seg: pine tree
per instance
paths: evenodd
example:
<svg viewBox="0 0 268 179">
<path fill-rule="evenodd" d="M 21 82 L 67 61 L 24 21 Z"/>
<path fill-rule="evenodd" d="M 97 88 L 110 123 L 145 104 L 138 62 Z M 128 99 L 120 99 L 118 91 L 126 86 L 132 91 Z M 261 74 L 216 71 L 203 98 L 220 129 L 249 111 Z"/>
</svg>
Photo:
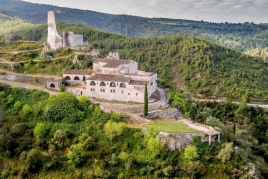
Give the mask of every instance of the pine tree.
<svg viewBox="0 0 268 179">
<path fill-rule="evenodd" d="M 145 84 L 144 99 L 144 113 L 143 111 L 144 116 L 148 116 L 148 94 L 147 83 Z"/>
</svg>

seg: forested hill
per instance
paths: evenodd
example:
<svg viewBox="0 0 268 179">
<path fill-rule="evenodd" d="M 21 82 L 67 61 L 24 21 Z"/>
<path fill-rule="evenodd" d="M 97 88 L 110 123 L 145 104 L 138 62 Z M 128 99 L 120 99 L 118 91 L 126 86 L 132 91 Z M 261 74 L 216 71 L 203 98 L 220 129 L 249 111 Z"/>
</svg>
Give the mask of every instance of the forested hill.
<svg viewBox="0 0 268 179">
<path fill-rule="evenodd" d="M 103 32 L 85 27 L 81 25 L 69 25 L 58 22 L 57 27 L 59 32 L 70 30 L 84 35 L 85 40 L 89 41 L 89 49 L 97 48 L 102 49 L 103 56 L 107 55 L 109 51 L 118 51 L 122 59 L 132 59 L 138 62 L 142 70 L 153 71 L 157 71 L 159 77 L 164 83 L 166 82 L 196 94 L 202 94 L 207 97 L 214 96 L 228 96 L 239 100 L 243 96 L 251 100 L 264 101 L 268 101 L 268 64 L 259 58 L 254 58 L 231 49 L 221 46 L 209 41 L 194 37 L 174 36 L 146 38 L 126 37 L 121 35 Z M 21 34 L 25 37 L 35 37 L 35 40 L 45 39 L 47 32 L 47 25 L 39 25 L 34 28 L 30 28 L 15 32 Z M 24 70 L 23 65 L 18 69 Z"/>
<path fill-rule="evenodd" d="M 195 36 L 210 40 L 231 48 L 238 50 L 242 52 L 257 48 L 263 48 L 268 46 L 268 25 L 259 25 L 251 23 L 234 24 L 230 23 L 212 23 L 201 21 L 196 21 L 176 19 L 152 18 L 146 18 L 134 16 L 122 15 L 113 15 L 95 12 L 94 11 L 73 9 L 47 5 L 35 4 L 21 1 L 5 0 L 0 0 L 0 11 L 6 14 L 19 17 L 37 24 L 41 24 L 47 22 L 47 11 L 52 10 L 55 12 L 57 21 L 74 24 L 80 24 L 107 31 L 124 34 L 124 35 L 131 36 L 150 37 L 155 36 L 178 35 Z"/>
</svg>

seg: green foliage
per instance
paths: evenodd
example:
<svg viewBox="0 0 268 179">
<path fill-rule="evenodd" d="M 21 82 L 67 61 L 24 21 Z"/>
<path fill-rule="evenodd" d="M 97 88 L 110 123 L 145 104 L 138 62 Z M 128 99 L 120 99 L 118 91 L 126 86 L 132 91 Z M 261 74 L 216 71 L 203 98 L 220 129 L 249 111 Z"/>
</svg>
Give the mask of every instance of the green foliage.
<svg viewBox="0 0 268 179">
<path fill-rule="evenodd" d="M 116 123 L 118 122 L 112 122 L 114 121 L 110 120 L 105 124 L 105 132 L 108 138 L 112 141 L 116 136 L 120 136 L 124 131 L 126 127 L 126 124 L 122 122 Z"/>
<path fill-rule="evenodd" d="M 37 143 L 41 143 L 43 140 L 44 142 L 44 140 L 48 134 L 50 127 L 43 123 L 37 123 L 37 124 L 34 129 L 33 133 L 36 138 Z"/>
<path fill-rule="evenodd" d="M 260 116 L 259 115 L 255 121 L 254 119 L 254 122 L 250 124 L 249 129 L 249 130 L 253 137 L 255 137 L 260 143 L 261 144 L 265 141 L 267 134 L 268 125 L 267 118 L 264 118 Z"/>
<path fill-rule="evenodd" d="M 146 82 L 144 93 L 144 105 L 143 116 L 148 116 L 148 93 L 147 84 Z"/>
<path fill-rule="evenodd" d="M 75 167 L 77 167 L 80 163 L 82 159 L 82 155 L 81 153 L 83 149 L 83 148 L 82 144 L 78 143 L 80 144 L 73 145 L 69 148 L 71 149 L 68 149 L 67 158 L 69 159 L 68 162 L 72 164 Z"/>
<path fill-rule="evenodd" d="M 27 171 L 36 172 L 41 168 L 46 160 L 47 160 L 48 156 L 44 153 L 37 149 L 32 149 L 28 152 L 22 152 L 20 156 L 20 160 L 26 165 L 25 168 Z"/>
<path fill-rule="evenodd" d="M 48 100 L 45 112 L 45 117 L 46 115 L 47 120 L 56 122 L 57 121 L 62 121 L 71 122 L 69 123 L 80 121 L 84 115 L 85 114 L 81 111 L 79 109 L 78 101 L 76 97 L 69 93 L 66 93 L 62 92 L 56 95 L 50 95 L 49 99 Z"/>
<path fill-rule="evenodd" d="M 198 155 L 196 146 L 192 145 L 188 145 L 185 149 L 184 153 L 184 157 L 186 160 L 193 161 L 199 158 L 199 155 Z"/>
<path fill-rule="evenodd" d="M 227 144 L 225 148 L 223 150 L 222 148 L 220 152 L 217 156 L 217 158 L 221 160 L 222 163 L 225 163 L 231 159 L 232 155 L 234 152 L 233 144 L 232 142 L 228 144 Z"/>
<path fill-rule="evenodd" d="M 177 91 L 174 93 L 170 93 L 170 96 L 169 97 L 171 101 L 172 106 L 176 107 L 182 112 L 185 114 L 188 112 L 189 112 L 190 108 L 188 104 L 183 98 L 183 94 L 180 93 L 182 92 Z"/>
</svg>

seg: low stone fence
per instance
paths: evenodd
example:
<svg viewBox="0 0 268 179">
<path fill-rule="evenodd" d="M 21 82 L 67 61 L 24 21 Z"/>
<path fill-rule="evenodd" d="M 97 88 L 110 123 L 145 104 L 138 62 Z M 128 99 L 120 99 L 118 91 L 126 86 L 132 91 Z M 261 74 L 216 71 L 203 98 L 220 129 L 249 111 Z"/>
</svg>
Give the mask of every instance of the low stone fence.
<svg viewBox="0 0 268 179">
<path fill-rule="evenodd" d="M 0 75 L 0 80 L 13 81 L 28 82 L 28 81 L 30 82 L 34 82 L 34 81 L 38 82 L 43 83 L 47 81 L 47 79 L 42 77 L 35 77 L 20 75 Z"/>
</svg>

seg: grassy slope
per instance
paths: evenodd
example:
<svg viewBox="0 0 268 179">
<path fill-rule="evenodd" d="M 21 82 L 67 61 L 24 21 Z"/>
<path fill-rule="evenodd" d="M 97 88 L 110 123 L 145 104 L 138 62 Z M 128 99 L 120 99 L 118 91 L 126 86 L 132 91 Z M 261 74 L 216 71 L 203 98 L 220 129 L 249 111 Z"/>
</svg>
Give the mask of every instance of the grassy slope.
<svg viewBox="0 0 268 179">
<path fill-rule="evenodd" d="M 184 123 L 179 121 L 179 122 L 173 119 L 174 120 L 170 120 L 167 119 L 163 120 L 154 120 L 153 123 L 150 123 L 146 125 L 146 127 L 154 129 L 155 131 L 159 131 L 175 133 L 197 133 L 198 131 L 189 127 L 185 124 Z"/>
<path fill-rule="evenodd" d="M 32 23 L 26 22 L 26 21 L 19 18 L 9 16 L 2 13 L 0 13 L 0 37 L 5 35 L 6 34 L 11 34 L 13 33 L 19 29 L 30 28 L 34 26 Z"/>
</svg>

